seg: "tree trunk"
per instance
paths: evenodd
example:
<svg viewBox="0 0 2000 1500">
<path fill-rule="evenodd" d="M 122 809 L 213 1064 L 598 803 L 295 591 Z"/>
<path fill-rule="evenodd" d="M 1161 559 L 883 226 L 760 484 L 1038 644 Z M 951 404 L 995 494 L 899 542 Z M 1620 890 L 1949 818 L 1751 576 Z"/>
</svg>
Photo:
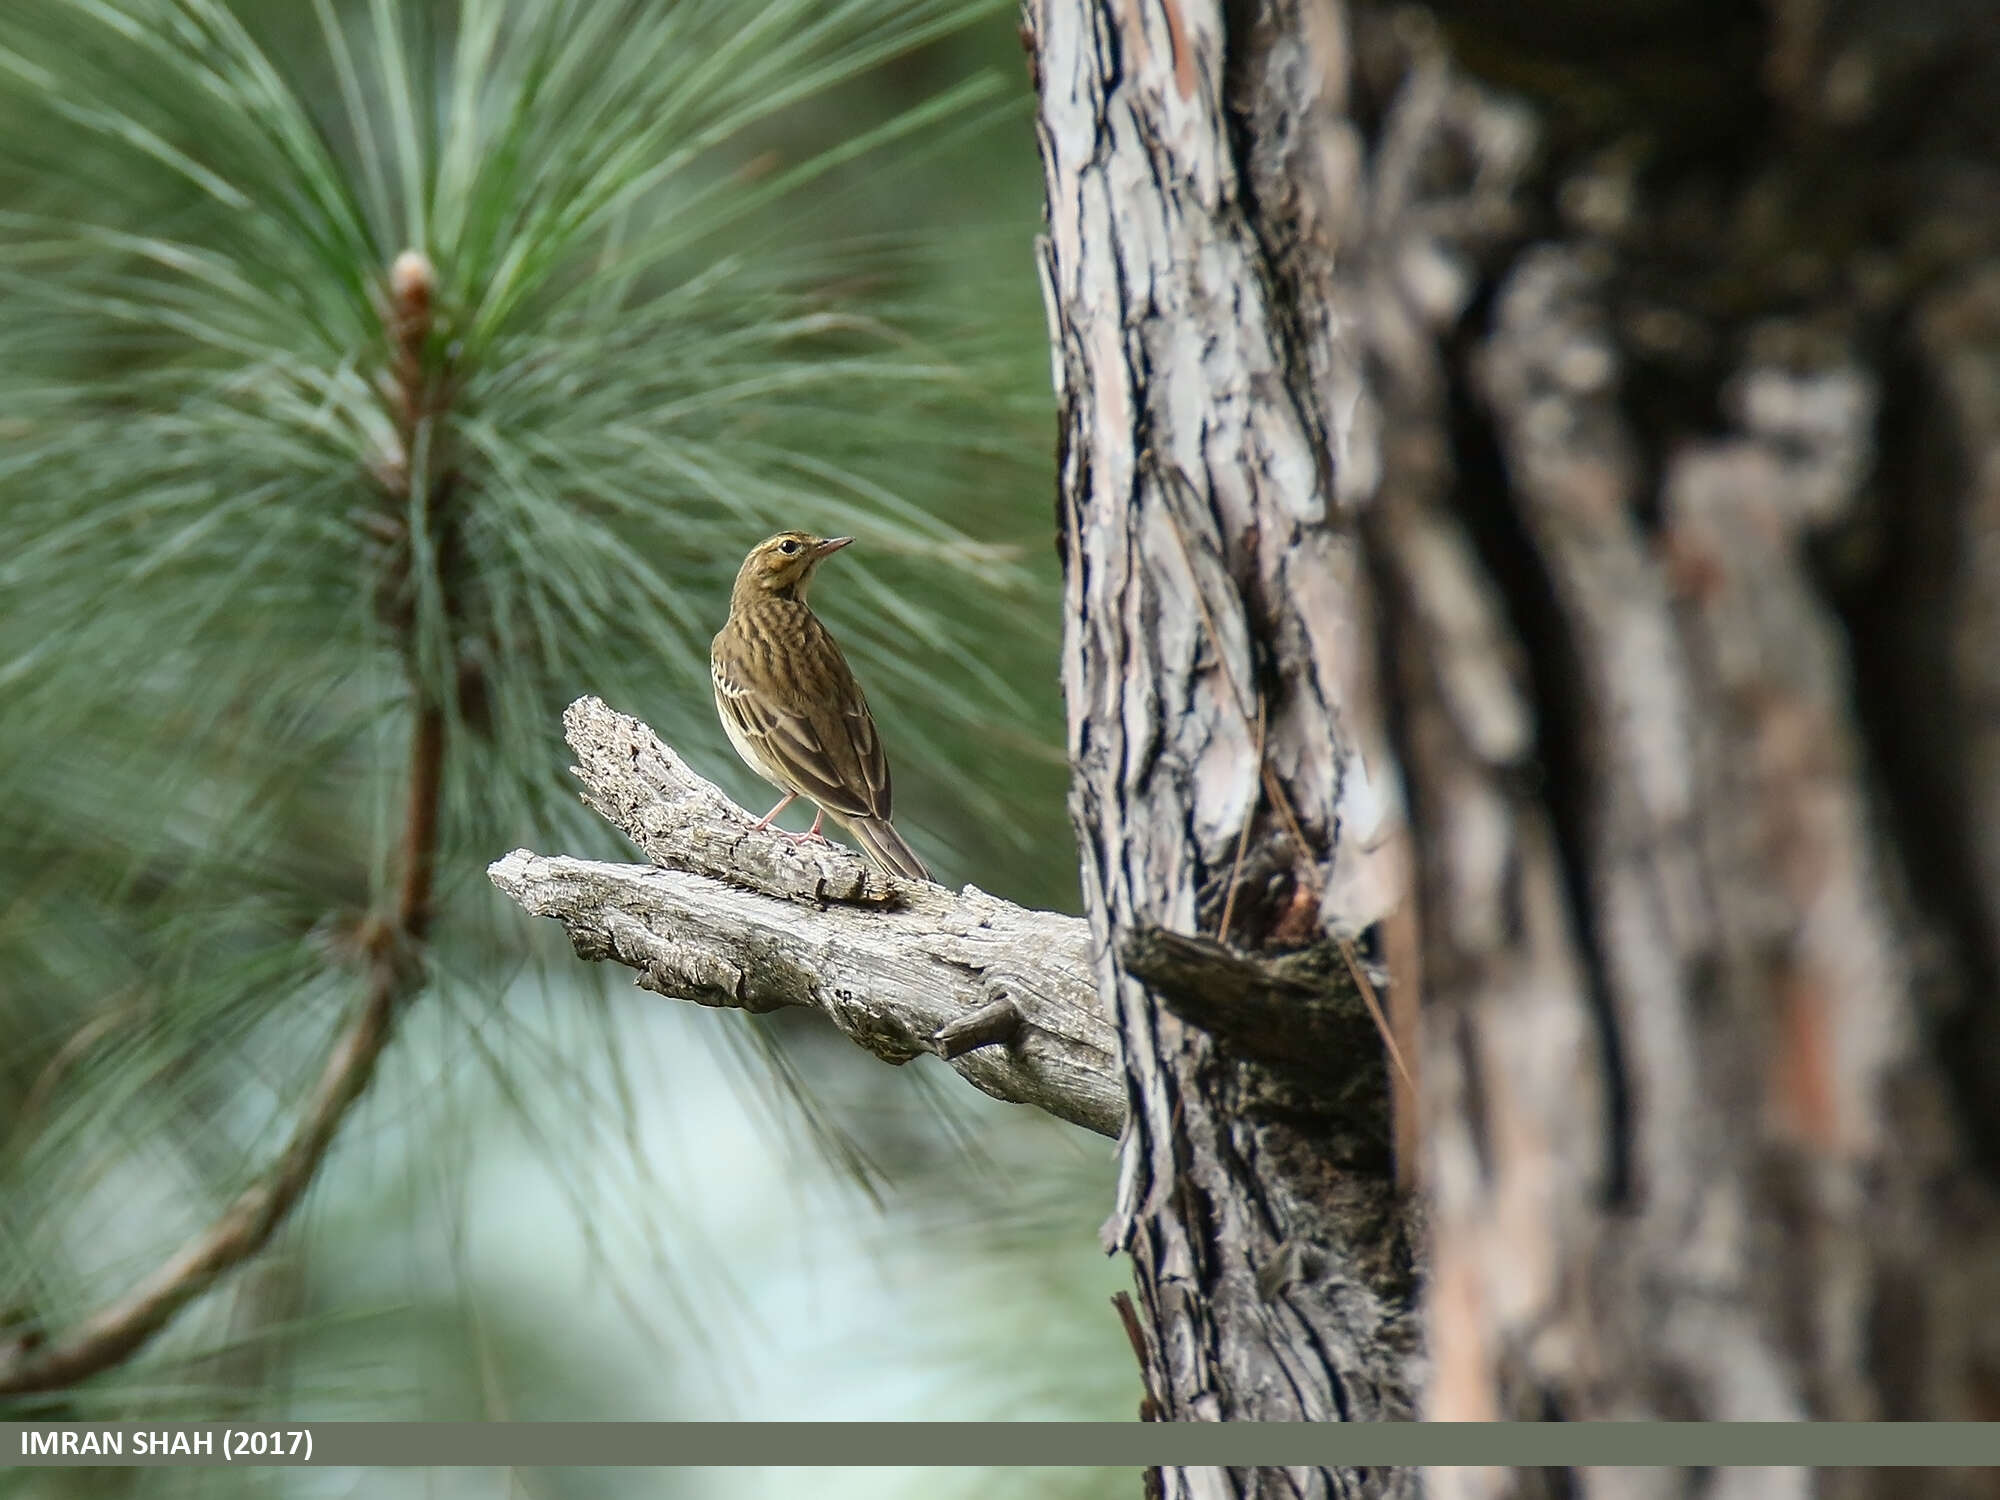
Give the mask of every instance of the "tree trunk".
<svg viewBox="0 0 2000 1500">
<path fill-rule="evenodd" d="M 1275 56 L 1198 4 L 1104 6 L 1052 0 L 1030 6 L 1050 213 L 1044 261 L 1057 347 L 1062 545 L 1068 582 L 1064 666 L 1077 829 L 1101 986 L 1120 1030 L 1129 1091 L 1118 1202 L 1107 1234 L 1135 1263 L 1149 1404 L 1173 1418 L 1372 1419 L 1415 1415 L 1420 1361 L 1411 1224 L 1395 1182 L 1381 1045 L 1281 1064 L 1250 1057 L 1224 1025 L 1193 1026 L 1175 1014 L 1170 985 L 1134 977 L 1130 946 L 1152 929 L 1222 937 L 1248 953 L 1316 947 L 1389 914 L 1403 880 L 1383 757 L 1364 713 L 1375 701 L 1368 585 L 1354 531 L 1339 518 L 1330 453 L 1337 397 L 1355 386 L 1335 340 L 1326 281 L 1303 276 L 1278 205 L 1258 196 L 1264 106 L 1300 107 L 1297 46 Z M 1405 1489 L 1408 1477 L 1328 1474 L 1268 1478 L 1313 1494 Z M 1226 1481 L 1189 1471 L 1170 1477 L 1181 1494 Z M 1248 1494 L 1267 1481 L 1236 1474 L 1225 1482 Z M 1253 117 L 1231 114 L 1239 90 Z"/>
<path fill-rule="evenodd" d="M 2000 184 L 1988 101 L 2000 92 L 2000 22 L 1958 0 L 1771 0 L 1761 11 L 1692 0 L 1381 9 L 1299 0 L 1028 0 L 1050 218 L 1043 259 L 1056 355 L 1073 804 L 1100 975 L 1123 1045 L 1129 1109 L 1113 1241 L 1132 1252 L 1149 1400 L 1168 1417 L 1959 1418 L 2000 1416 L 2000 1005 Z M 1218 935 L 1249 965 L 1365 932 L 1421 1026 L 1422 1215 L 1396 1192 L 1381 1048 L 1332 1059 L 1279 1058 L 1132 956 L 1154 930 Z M 1588 1472 L 1565 1481 L 1578 1493 L 1804 1493 L 1803 1476 Z M 1176 1493 L 1397 1493 L 1409 1475 L 1169 1473 Z M 1547 1482 L 1460 1471 L 1433 1488 L 1487 1494 Z M 1826 1478 L 1824 1493 L 1890 1493 L 1889 1478 Z"/>
</svg>

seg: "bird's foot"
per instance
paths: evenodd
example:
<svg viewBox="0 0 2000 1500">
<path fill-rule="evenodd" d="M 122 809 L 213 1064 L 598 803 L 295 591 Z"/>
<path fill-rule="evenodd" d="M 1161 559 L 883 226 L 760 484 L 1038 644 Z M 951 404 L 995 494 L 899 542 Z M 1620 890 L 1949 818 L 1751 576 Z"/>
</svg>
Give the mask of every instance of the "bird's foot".
<svg viewBox="0 0 2000 1500">
<path fill-rule="evenodd" d="M 820 832 L 824 814 L 823 810 L 816 810 L 815 819 L 810 829 L 802 833 L 796 833 L 780 829 L 773 830 L 795 845 L 810 843 L 828 844 L 830 841 Z"/>
<path fill-rule="evenodd" d="M 811 828 L 804 832 L 794 832 L 776 826 L 773 821 L 796 797 L 795 793 L 789 795 L 763 817 L 752 824 L 752 831 L 767 831 L 795 845 L 811 843 L 826 844 L 830 842 L 820 831 L 824 815 L 823 810 L 818 810 Z"/>
</svg>

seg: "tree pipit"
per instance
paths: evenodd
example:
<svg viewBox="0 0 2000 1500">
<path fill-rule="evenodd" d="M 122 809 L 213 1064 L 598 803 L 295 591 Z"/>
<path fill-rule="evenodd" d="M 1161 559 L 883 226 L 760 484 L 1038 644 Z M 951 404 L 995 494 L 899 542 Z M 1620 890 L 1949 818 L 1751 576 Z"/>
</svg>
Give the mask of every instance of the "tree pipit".
<svg viewBox="0 0 2000 1500">
<path fill-rule="evenodd" d="M 797 840 L 818 837 L 823 816 L 832 816 L 882 869 L 894 875 L 929 880 L 928 870 L 890 823 L 891 795 L 889 768 L 868 705 L 835 640 L 805 602 L 808 588 L 820 561 L 852 541 L 851 537 L 825 538 L 790 530 L 767 539 L 749 552 L 734 583 L 728 621 L 712 642 L 711 665 L 718 711 L 729 739 L 743 761 L 785 795 L 756 825 L 764 828 L 797 797 L 804 796 L 817 806 L 811 831 L 783 836 Z"/>
</svg>

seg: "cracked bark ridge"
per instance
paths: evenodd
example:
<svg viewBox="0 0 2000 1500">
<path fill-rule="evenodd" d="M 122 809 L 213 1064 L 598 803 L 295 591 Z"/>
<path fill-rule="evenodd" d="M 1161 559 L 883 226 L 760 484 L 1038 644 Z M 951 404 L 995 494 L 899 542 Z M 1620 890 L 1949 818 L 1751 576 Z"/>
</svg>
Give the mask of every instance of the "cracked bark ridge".
<svg viewBox="0 0 2000 1500">
<path fill-rule="evenodd" d="M 655 859 L 653 866 L 620 865 L 514 851 L 489 867 L 489 878 L 530 914 L 560 921 L 581 958 L 619 962 L 636 970 L 638 985 L 673 999 L 758 1012 L 794 1005 L 814 1010 L 881 1060 L 897 1065 L 929 1052 L 974 1086 L 994 1097 L 1028 1105 L 1106 1135 L 1116 1135 L 1125 1111 L 1113 1032 L 1096 1003 L 1087 924 L 1075 917 L 1021 908 L 969 886 L 959 891 L 881 876 L 854 854 L 833 846 L 795 845 L 755 821 L 697 776 L 643 724 L 587 697 L 572 705 L 564 719 L 588 801 Z"/>
<path fill-rule="evenodd" d="M 1396 800 L 1367 714 L 1374 652 L 1359 548 L 1336 516 L 1326 411 L 1239 152 L 1231 105 L 1268 87 L 1309 111 L 1314 78 L 1261 67 L 1241 16 L 1207 4 L 1034 0 L 1024 10 L 1036 65 L 1049 220 L 1041 264 L 1053 338 L 1060 430 L 1060 529 L 1067 587 L 1064 668 L 1076 824 L 1101 988 L 1117 1017 L 1131 1099 L 1117 1206 L 1106 1234 L 1133 1257 L 1149 1393 L 1167 1418 L 1366 1419 L 1411 1415 L 1421 1372 L 1409 1219 L 1394 1182 L 1382 1045 L 1372 1032 L 1345 1064 L 1379 1102 L 1359 1120 L 1266 1051 L 1189 1021 L 1200 1007 L 1155 969 L 1156 995 L 1131 967 L 1133 934 L 1215 932 L 1229 897 L 1238 839 L 1250 825 L 1229 938 L 1252 956 L 1362 932 L 1394 909 L 1402 885 Z M 1169 1494 L 1407 1494 L 1415 1476 L 1392 1471 L 1176 1471 L 1163 1476 Z"/>
</svg>

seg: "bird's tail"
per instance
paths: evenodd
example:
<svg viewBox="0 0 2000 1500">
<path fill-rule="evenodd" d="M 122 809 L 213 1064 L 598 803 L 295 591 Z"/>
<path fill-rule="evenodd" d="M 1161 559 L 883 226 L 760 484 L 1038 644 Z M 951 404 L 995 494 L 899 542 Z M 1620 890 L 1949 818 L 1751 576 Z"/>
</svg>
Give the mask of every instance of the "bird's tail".
<svg viewBox="0 0 2000 1500">
<path fill-rule="evenodd" d="M 848 830 L 876 864 L 889 873 L 909 878 L 927 881 L 931 878 L 926 866 L 888 821 L 880 819 L 857 819 L 847 825 Z"/>
</svg>

